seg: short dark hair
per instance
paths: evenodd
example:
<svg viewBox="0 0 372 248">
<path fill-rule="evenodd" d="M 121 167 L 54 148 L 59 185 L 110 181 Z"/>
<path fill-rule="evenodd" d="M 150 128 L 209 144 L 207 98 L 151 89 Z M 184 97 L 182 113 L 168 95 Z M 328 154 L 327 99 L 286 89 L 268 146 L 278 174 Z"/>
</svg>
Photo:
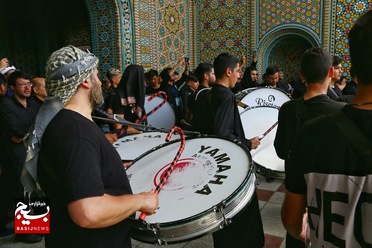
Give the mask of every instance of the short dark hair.
<svg viewBox="0 0 372 248">
<path fill-rule="evenodd" d="M 232 70 L 233 70 L 238 66 L 240 59 L 237 57 L 231 54 L 227 53 L 222 53 L 216 57 L 213 63 L 216 78 L 222 78 L 225 72 L 228 68 Z"/>
<path fill-rule="evenodd" d="M 268 66 L 265 73 L 267 76 L 270 75 L 272 75 L 279 72 L 279 70 L 277 66 Z"/>
<path fill-rule="evenodd" d="M 32 79 L 32 76 L 29 74 L 25 72 L 18 70 L 15 71 L 9 75 L 8 79 L 6 80 L 8 80 L 8 84 L 11 85 L 16 86 L 16 80 L 20 78 L 22 78 L 30 80 Z"/>
<path fill-rule="evenodd" d="M 332 55 L 327 51 L 319 47 L 307 49 L 304 53 L 302 57 L 301 64 L 300 68 L 303 75 L 307 84 L 317 83 L 319 82 L 323 82 L 327 76 L 332 65 Z"/>
<path fill-rule="evenodd" d="M 336 66 L 340 64 L 342 61 L 342 59 L 338 56 L 334 55 L 332 61 L 332 66 Z"/>
<path fill-rule="evenodd" d="M 150 81 L 154 76 L 158 76 L 159 75 L 157 70 L 153 69 L 150 69 L 149 71 L 145 73 L 145 76 L 148 81 Z"/>
<path fill-rule="evenodd" d="M 372 57 L 372 10 L 370 10 L 367 12 L 357 20 L 351 29 L 348 36 L 349 42 L 351 62 L 352 66 L 355 70 L 355 74 L 358 80 L 358 84 L 365 85 L 372 85 L 372 65 L 370 61 Z"/>
<path fill-rule="evenodd" d="M 199 82 L 201 83 L 203 81 L 204 75 L 206 72 L 207 74 L 211 72 L 213 68 L 213 65 L 210 63 L 202 62 L 204 63 L 200 63 L 196 69 L 195 68 L 194 73 L 198 79 Z"/>
<path fill-rule="evenodd" d="M 195 74 L 191 72 L 190 71 L 186 78 L 186 82 L 191 82 L 189 81 L 194 82 L 195 82 L 199 81 Z"/>
</svg>

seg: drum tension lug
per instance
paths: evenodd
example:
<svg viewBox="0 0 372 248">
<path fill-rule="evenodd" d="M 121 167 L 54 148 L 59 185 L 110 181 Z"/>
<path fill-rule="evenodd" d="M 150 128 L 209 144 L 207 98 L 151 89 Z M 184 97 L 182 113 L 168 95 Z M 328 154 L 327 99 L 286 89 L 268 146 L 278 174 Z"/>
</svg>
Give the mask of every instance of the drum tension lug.
<svg viewBox="0 0 372 248">
<path fill-rule="evenodd" d="M 146 225 L 147 229 L 153 232 L 156 238 L 156 240 L 155 245 L 157 246 L 168 245 L 166 241 L 162 239 L 159 238 L 158 233 L 160 229 L 159 223 L 157 223 L 154 225 L 152 225 L 148 223 L 145 221 L 143 221 L 144 225 Z"/>
<path fill-rule="evenodd" d="M 221 229 L 225 227 L 226 226 L 227 226 L 232 223 L 232 220 L 230 218 L 226 218 L 224 211 L 224 209 L 226 206 L 226 201 L 222 201 L 220 204 L 214 207 L 214 211 L 217 212 L 221 212 L 223 219 L 223 220 L 220 224 L 219 228 Z"/>
</svg>

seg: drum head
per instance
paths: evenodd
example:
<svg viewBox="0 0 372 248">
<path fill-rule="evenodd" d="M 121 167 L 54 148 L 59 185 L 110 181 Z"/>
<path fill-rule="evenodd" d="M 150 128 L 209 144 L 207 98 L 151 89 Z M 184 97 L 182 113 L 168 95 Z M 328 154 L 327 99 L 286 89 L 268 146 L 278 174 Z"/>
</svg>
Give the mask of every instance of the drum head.
<svg viewBox="0 0 372 248">
<path fill-rule="evenodd" d="M 169 103 L 167 102 L 153 113 L 149 115 L 149 113 L 160 104 L 162 103 L 164 99 L 160 97 L 154 97 L 150 102 L 149 100 L 150 96 L 146 96 L 145 101 L 144 107 L 146 112 L 149 116 L 148 116 L 147 120 L 148 124 L 154 127 L 165 128 L 169 129 L 173 127 L 175 124 L 175 115 L 173 109 Z"/>
<path fill-rule="evenodd" d="M 230 140 L 212 137 L 187 138 L 184 150 L 172 173 L 165 183 L 159 194 L 160 209 L 153 215 L 145 217 L 146 222 L 160 227 L 158 234 L 169 243 L 195 238 L 218 229 L 222 219 L 213 209 L 224 201 L 227 206 L 225 214 L 227 218 L 231 218 L 242 209 L 250 200 L 255 189 L 251 167 L 252 163 L 249 152 L 246 148 Z M 127 171 L 133 193 L 145 192 L 155 188 L 160 181 L 176 155 L 180 145 L 180 141 L 173 141 L 167 144 L 160 146 L 139 158 Z M 135 232 L 133 237 L 144 242 L 152 243 L 154 240 Z"/>
<path fill-rule="evenodd" d="M 252 89 L 247 89 L 247 93 L 241 100 L 241 102 L 249 106 L 249 107 L 262 106 L 268 106 L 275 107 L 279 108 L 282 104 L 290 100 L 291 99 L 289 95 L 280 89 L 274 88 L 254 88 Z M 244 112 L 244 108 L 240 106 L 238 106 L 239 112 L 240 113 Z"/>
<path fill-rule="evenodd" d="M 122 160 L 127 161 L 131 161 L 135 159 L 144 153 L 152 149 L 161 144 L 166 143 L 165 138 L 166 140 L 167 133 L 155 132 L 150 132 L 146 133 L 129 135 L 119 139 L 115 142 L 113 144 L 120 156 Z M 181 137 L 177 134 L 172 134 L 171 140 L 179 139 L 177 138 Z"/>
<path fill-rule="evenodd" d="M 273 124 L 277 122 L 278 118 L 278 109 L 266 107 L 259 107 L 244 112 L 240 115 L 243 125 L 245 134 L 247 139 L 258 136 L 259 137 L 263 135 Z M 277 125 L 261 140 L 258 148 L 251 150 L 252 158 L 255 163 L 271 170 L 275 171 L 284 172 L 284 160 L 280 159 L 277 155 L 273 144 L 276 135 Z"/>
</svg>

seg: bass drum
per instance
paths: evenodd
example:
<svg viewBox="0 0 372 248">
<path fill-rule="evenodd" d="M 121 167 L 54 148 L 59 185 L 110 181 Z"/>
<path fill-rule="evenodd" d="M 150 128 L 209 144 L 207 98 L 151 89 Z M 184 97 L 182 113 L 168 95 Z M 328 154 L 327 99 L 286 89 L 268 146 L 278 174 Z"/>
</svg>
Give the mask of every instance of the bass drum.
<svg viewBox="0 0 372 248">
<path fill-rule="evenodd" d="M 163 98 L 157 96 L 155 97 L 150 101 L 149 100 L 150 96 L 146 96 L 145 101 L 144 107 L 147 114 L 148 115 L 147 120 L 148 125 L 155 127 L 162 128 L 170 129 L 171 128 L 175 125 L 176 120 L 174 111 L 171 105 L 167 102 L 165 102 L 163 106 L 162 106 L 154 112 L 150 114 L 151 111 L 161 104 L 164 100 Z"/>
<path fill-rule="evenodd" d="M 160 239 L 162 244 L 177 243 L 197 238 L 220 229 L 228 219 L 231 219 L 245 207 L 250 201 L 256 188 L 255 183 L 256 179 L 249 151 L 239 143 L 226 139 L 208 136 L 193 138 L 186 138 L 185 148 L 173 171 L 158 194 L 160 207 L 155 214 L 145 218 L 147 225 L 137 226 L 132 232 L 132 238 L 146 243 L 159 244 Z M 177 140 L 160 146 L 138 158 L 127 171 L 133 193 L 147 192 L 155 188 L 164 176 L 180 147 L 181 141 Z"/>
<path fill-rule="evenodd" d="M 250 88 L 236 94 L 236 95 L 240 94 L 242 97 L 240 101 L 243 104 L 238 104 L 239 113 L 243 112 L 246 108 L 250 108 L 254 107 L 259 106 L 278 107 L 279 108 L 282 104 L 291 99 L 290 95 L 278 88 L 263 87 L 261 88 Z"/>
<path fill-rule="evenodd" d="M 164 143 L 166 143 L 165 138 L 166 140 L 167 133 L 157 132 L 149 132 L 145 133 L 129 135 L 125 136 L 119 139 L 115 142 L 113 144 L 120 156 L 123 161 L 131 161 L 135 159 L 144 153 Z M 180 138 L 179 134 L 174 134 L 171 136 L 171 140 L 175 140 Z"/>
<path fill-rule="evenodd" d="M 263 137 L 258 148 L 251 150 L 252 158 L 256 164 L 258 173 L 268 178 L 285 179 L 284 161 L 277 156 L 274 146 L 274 142 L 276 134 L 278 117 L 279 109 L 283 103 L 292 99 L 288 95 L 279 89 L 269 88 L 258 88 L 247 95 L 243 99 L 250 106 L 240 112 L 240 115 L 246 138 L 249 139 L 256 136 L 260 137 L 271 128 L 273 129 Z"/>
</svg>

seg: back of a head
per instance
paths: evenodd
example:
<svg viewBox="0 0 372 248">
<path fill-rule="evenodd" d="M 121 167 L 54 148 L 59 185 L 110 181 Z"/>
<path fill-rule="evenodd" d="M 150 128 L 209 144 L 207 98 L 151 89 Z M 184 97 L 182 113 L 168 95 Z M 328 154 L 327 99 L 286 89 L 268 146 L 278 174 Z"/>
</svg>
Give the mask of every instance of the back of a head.
<svg viewBox="0 0 372 248">
<path fill-rule="evenodd" d="M 372 10 L 370 10 L 359 18 L 355 23 L 351 29 L 348 36 L 349 40 L 351 63 L 356 75 L 358 80 L 358 84 L 363 85 L 372 85 L 372 65 L 371 61 L 372 55 Z"/>
<path fill-rule="evenodd" d="M 121 79 L 119 84 L 127 84 L 136 82 L 141 81 L 141 85 L 145 84 L 144 83 L 145 77 L 144 68 L 141 66 L 136 64 L 132 64 L 127 67 L 126 68 Z"/>
<path fill-rule="evenodd" d="M 304 77 L 307 84 L 320 83 L 324 82 L 327 76 L 332 65 L 332 55 L 327 51 L 319 47 L 307 49 L 304 53 L 302 57 L 300 69 Z"/>
<path fill-rule="evenodd" d="M 265 72 L 266 76 L 271 75 L 272 75 L 279 72 L 279 68 L 276 66 L 268 66 Z"/>
<path fill-rule="evenodd" d="M 31 80 L 32 76 L 29 74 L 25 72 L 18 70 L 17 70 L 12 73 L 11 73 L 7 79 L 8 85 L 11 85 L 15 86 L 16 84 L 16 80 L 20 78 L 22 78 L 26 79 Z"/>
<path fill-rule="evenodd" d="M 200 63 L 196 69 L 194 71 L 195 76 L 197 77 L 199 82 L 202 83 L 204 78 L 204 74 L 207 74 L 211 72 L 213 68 L 213 65 L 210 63 L 202 62 L 204 63 Z"/>
<path fill-rule="evenodd" d="M 167 78 L 168 76 L 169 78 L 169 71 L 173 68 L 168 67 L 166 68 L 164 68 L 160 73 L 160 75 L 163 80 Z"/>
<path fill-rule="evenodd" d="M 215 74 L 216 78 L 222 78 L 224 75 L 226 70 L 229 68 L 232 70 L 237 66 L 240 60 L 239 58 L 231 54 L 227 53 L 222 53 L 216 57 L 213 63 Z"/>
<path fill-rule="evenodd" d="M 70 45 L 62 48 L 52 53 L 46 63 L 45 73 L 46 77 L 46 89 L 49 95 L 59 97 L 59 98 L 64 106 L 70 99 L 80 84 L 82 82 L 92 75 L 95 69 L 97 68 L 99 60 L 94 54 L 85 52 L 80 49 Z"/>
</svg>

